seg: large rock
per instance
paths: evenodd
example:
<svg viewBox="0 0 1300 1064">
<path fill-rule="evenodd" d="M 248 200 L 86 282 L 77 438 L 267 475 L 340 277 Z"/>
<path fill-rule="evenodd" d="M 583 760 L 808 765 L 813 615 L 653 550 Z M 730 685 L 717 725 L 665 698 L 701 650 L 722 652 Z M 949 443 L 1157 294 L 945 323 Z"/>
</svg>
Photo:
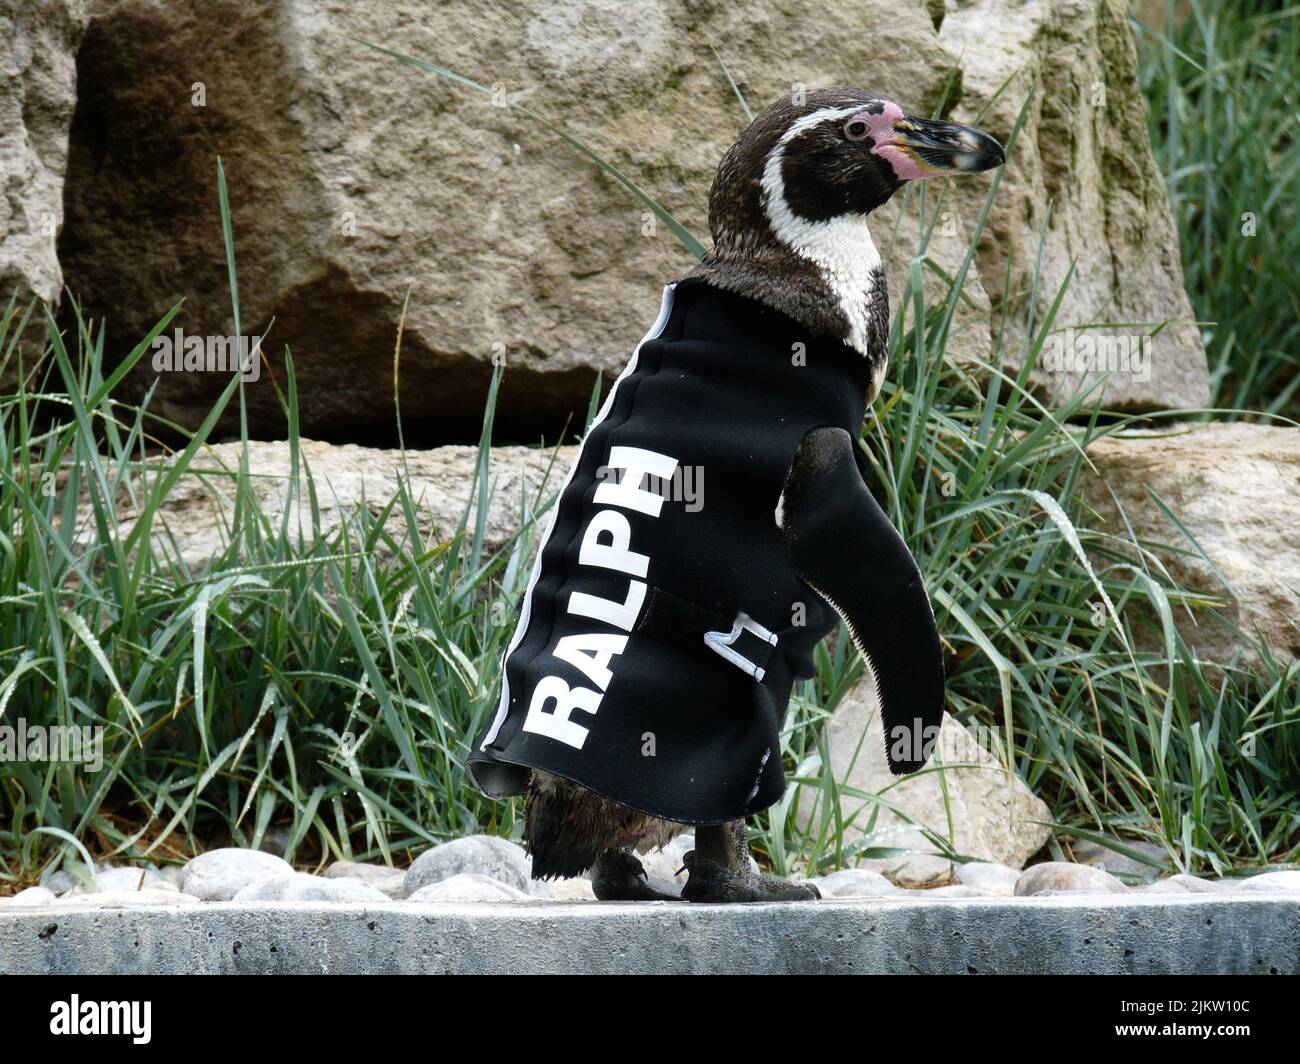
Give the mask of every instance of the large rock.
<svg viewBox="0 0 1300 1064">
<path fill-rule="evenodd" d="M 839 784 L 879 796 L 949 841 L 958 854 L 1019 868 L 1042 846 L 1050 833 L 1051 811 L 1018 779 L 980 745 L 973 734 L 945 714 L 935 752 L 935 763 L 951 765 L 943 771 L 947 802 L 938 772 L 928 771 L 901 781 L 888 771 L 877 695 L 869 672 L 863 682 L 845 697 L 826 726 L 833 774 Z M 953 862 L 935 854 L 936 847 L 919 829 L 881 805 L 870 845 L 911 851 L 902 855 L 866 859 L 858 867 L 876 870 L 900 886 L 923 887 L 948 883 L 954 876 Z M 845 844 L 861 838 L 875 803 L 841 794 L 841 813 L 846 819 Z M 821 814 L 804 794 L 800 802 L 799 821 L 807 827 Z"/>
<path fill-rule="evenodd" d="M 334 0 L 168 5 L 152 0 L 99 0 L 79 65 L 83 99 L 74 127 L 63 257 L 70 283 L 92 314 L 108 317 L 110 350 L 125 351 L 179 298 L 187 300 L 176 322 L 191 337 L 232 335 L 214 161 L 221 155 L 229 181 L 245 334 L 261 335 L 275 319 L 266 347 L 272 370 L 283 379 L 282 346 L 293 348 L 307 433 L 355 440 L 393 432 L 393 339 L 409 287 L 400 380 L 408 438 L 463 440 L 476 433 L 494 357 L 506 365 L 497 425 L 516 438 L 555 437 L 566 419 L 584 412 L 597 373 L 616 373 L 654 316 L 661 284 L 689 269 L 692 256 L 617 181 L 510 106 L 527 103 L 586 140 L 707 241 L 706 196 L 718 160 L 745 122 L 710 44 L 718 42 L 754 108 L 799 87 L 854 82 L 895 97 L 920 114 L 952 106 L 944 86 L 968 86 L 959 117 L 970 117 L 1010 69 L 1029 67 L 988 121 L 1003 136 L 1025 90 L 1041 80 L 1034 116 L 1010 165 L 991 233 L 957 314 L 951 352 L 977 357 L 988 353 L 988 290 L 1002 297 L 1003 264 L 1013 258 L 1013 292 L 1021 292 L 1049 197 L 1057 204 L 1044 278 L 1052 285 L 1070 254 L 1080 258 L 1068 321 L 1189 318 L 1164 194 L 1151 159 L 1123 10 L 1110 4 L 986 2 L 956 6 L 871 0 L 831 0 L 816 4 L 693 5 L 684 0 L 529 0 L 519 3 L 345 5 Z M 1111 392 L 1112 401 L 1152 406 L 1203 398 L 1205 365 L 1198 337 L 1166 331 L 1157 345 L 1158 371 L 1149 385 Z M 929 257 L 951 274 L 992 177 L 954 181 L 937 217 L 939 188 L 931 191 Z M 219 373 L 158 373 L 141 365 L 135 386 L 157 382 L 160 413 L 194 425 L 225 381 Z M 883 211 L 876 231 L 896 298 L 919 239 L 916 202 Z M 350 32 L 471 75 L 496 89 L 490 98 L 399 64 L 346 38 Z M 282 432 L 276 392 L 266 374 L 246 391 L 258 435 Z M 1106 113 L 1073 107 L 1098 77 L 1110 91 Z"/>
<path fill-rule="evenodd" d="M 1128 539 L 1120 506 L 1137 537 L 1155 550 L 1174 578 L 1185 587 L 1223 599 L 1222 619 L 1250 634 L 1258 633 L 1282 660 L 1300 657 L 1300 529 L 1295 516 L 1297 488 L 1300 483 L 1300 430 L 1243 423 L 1215 423 L 1196 426 L 1174 436 L 1163 430 L 1099 439 L 1087 451 L 1099 474 L 1084 481 L 1085 496 L 1101 517 L 1100 529 Z M 1226 663 L 1244 644 L 1230 627 L 1201 611 L 1194 617 L 1177 608 L 1172 615 L 1183 636 L 1202 660 Z M 1214 566 L 1205 562 L 1151 496 L 1161 498 L 1193 536 Z M 1231 585 L 1226 588 L 1215 568 Z"/>
<path fill-rule="evenodd" d="M 76 54 L 90 16 L 90 0 L 0 0 L 0 38 L 6 43 L 0 68 L 0 304 L 5 306 L 16 290 L 21 302 L 33 296 L 56 303 L 63 285 L 56 250 L 56 239 L 63 222 L 64 175 L 68 154 L 68 135 L 76 100 Z"/>
<path fill-rule="evenodd" d="M 305 475 L 309 471 L 314 481 L 320 535 L 327 540 L 363 506 L 378 514 L 396 494 L 399 476 L 404 476 L 417 505 L 421 533 L 432 542 L 452 536 L 471 497 L 477 449 L 453 445 L 425 451 L 400 451 L 302 441 L 303 477 L 293 503 L 289 528 L 312 537 L 312 506 Z M 177 482 L 156 512 L 152 533 L 169 554 L 175 548 L 188 567 L 195 572 L 226 549 L 235 504 L 230 473 L 239 469 L 240 443 L 217 444 L 201 452 L 188 473 Z M 486 549 L 501 547 L 517 531 L 520 513 L 557 493 L 577 449 L 550 450 L 505 446 L 492 451 L 488 477 L 493 490 L 483 531 Z M 289 494 L 290 453 L 287 442 L 252 442 L 248 448 L 253 487 L 272 526 L 278 528 Z M 85 505 L 79 517 L 79 542 L 89 548 L 96 537 L 93 516 Z M 398 539 L 406 534 L 401 504 L 390 511 L 389 526 Z M 120 513 L 122 535 L 131 528 L 136 515 L 125 507 Z M 471 505 L 470 531 L 477 510 Z"/>
<path fill-rule="evenodd" d="M 1032 107 L 1007 166 L 977 255 L 980 275 L 993 301 L 996 322 L 1004 304 L 1009 311 L 1008 351 L 1019 341 L 1043 241 L 1035 320 L 1041 324 L 1072 264 L 1075 270 L 1032 382 L 1057 402 L 1098 378 L 1089 350 L 1115 370 L 1103 393 L 1106 407 L 1137 410 L 1205 406 L 1210 396 L 1204 347 L 1186 292 L 1166 188 L 1151 149 L 1127 0 L 949 0 L 939 39 L 963 60 L 963 97 L 954 117 L 979 122 L 1002 139 L 1008 137 L 1029 91 L 1035 91 Z M 950 191 L 961 218 L 969 224 L 977 219 L 985 199 L 982 187 L 955 180 Z M 1121 352 L 1140 351 L 1146 343 L 1146 357 L 1136 362 Z M 1164 322 L 1174 323 L 1147 340 L 1142 340 Z"/>
</svg>

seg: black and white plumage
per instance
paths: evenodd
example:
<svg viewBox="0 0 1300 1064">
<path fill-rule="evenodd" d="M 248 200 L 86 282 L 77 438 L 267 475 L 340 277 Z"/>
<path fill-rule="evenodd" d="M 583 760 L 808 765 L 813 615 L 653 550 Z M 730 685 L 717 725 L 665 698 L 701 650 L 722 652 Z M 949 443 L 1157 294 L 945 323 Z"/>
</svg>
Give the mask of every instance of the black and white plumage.
<svg viewBox="0 0 1300 1064">
<path fill-rule="evenodd" d="M 794 679 L 811 675 L 815 645 L 843 619 L 876 678 L 882 701 L 890 765 L 897 773 L 917 770 L 928 757 L 944 706 L 942 657 L 932 612 L 914 560 L 866 487 L 856 437 L 884 374 L 889 319 L 884 278 L 867 217 L 909 179 L 1000 165 L 1002 148 L 978 130 L 912 118 L 891 102 L 855 89 L 828 89 L 776 103 L 756 119 L 722 160 L 709 200 L 715 246 L 688 278 L 667 287 L 659 319 L 633 355 L 588 435 L 556 505 L 505 660 L 500 703 L 469 761 L 475 780 L 491 796 L 528 793 L 527 841 L 538 877 L 591 872 L 601 897 L 665 897 L 643 881 L 630 851 L 660 845 L 685 823 L 700 825 L 685 896 L 701 901 L 813 896 L 816 892 L 750 873 L 743 842 L 743 818 L 773 803 L 785 788 L 778 736 Z M 704 490 L 697 508 L 674 489 L 685 469 Z"/>
</svg>

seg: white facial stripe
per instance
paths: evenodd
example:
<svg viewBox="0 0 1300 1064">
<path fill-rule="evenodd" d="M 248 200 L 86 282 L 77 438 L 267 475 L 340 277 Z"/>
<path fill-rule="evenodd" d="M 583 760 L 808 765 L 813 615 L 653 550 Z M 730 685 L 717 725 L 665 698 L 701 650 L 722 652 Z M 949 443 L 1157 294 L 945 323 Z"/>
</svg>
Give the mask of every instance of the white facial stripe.
<svg viewBox="0 0 1300 1064">
<path fill-rule="evenodd" d="M 786 198 L 782 167 L 785 150 L 790 141 L 810 128 L 828 120 L 846 120 L 862 111 L 860 104 L 852 107 L 822 109 L 799 118 L 786 131 L 765 161 L 761 185 L 764 211 L 776 237 L 799 255 L 817 264 L 845 314 L 850 326 L 849 343 L 860 352 L 867 354 L 867 308 L 881 261 L 869 231 L 866 214 L 847 214 L 823 221 L 810 221 L 794 214 Z"/>
</svg>

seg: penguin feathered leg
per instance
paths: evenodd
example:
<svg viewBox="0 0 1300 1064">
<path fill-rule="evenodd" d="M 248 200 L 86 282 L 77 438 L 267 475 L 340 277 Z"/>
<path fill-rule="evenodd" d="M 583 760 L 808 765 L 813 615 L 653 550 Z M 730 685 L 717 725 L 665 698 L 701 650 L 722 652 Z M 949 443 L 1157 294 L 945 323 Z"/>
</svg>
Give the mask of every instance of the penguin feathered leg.
<svg viewBox="0 0 1300 1064">
<path fill-rule="evenodd" d="M 896 776 L 920 770 L 929 758 L 943 717 L 944 676 L 941 646 L 932 609 L 917 565 L 903 540 L 867 488 L 865 464 L 856 443 L 843 428 L 826 427 L 812 430 L 802 439 L 789 470 L 775 515 L 794 571 L 840 615 L 873 674 L 881 704 L 888 764 Z"/>
</svg>

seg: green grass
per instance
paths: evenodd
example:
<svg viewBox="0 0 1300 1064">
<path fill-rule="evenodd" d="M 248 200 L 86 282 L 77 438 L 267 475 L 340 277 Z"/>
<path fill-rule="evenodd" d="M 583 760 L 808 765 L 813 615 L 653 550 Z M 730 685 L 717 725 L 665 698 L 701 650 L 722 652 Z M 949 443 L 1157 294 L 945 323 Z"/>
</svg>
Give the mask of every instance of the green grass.
<svg viewBox="0 0 1300 1064">
<path fill-rule="evenodd" d="M 0 397 L 0 707 L 5 722 L 101 724 L 106 758 L 98 773 L 65 764 L 0 762 L 0 883 L 17 884 L 88 851 L 97 858 L 178 860 L 226 835 L 255 846 L 272 826 L 290 830 L 289 857 L 308 867 L 338 857 L 400 862 L 430 842 L 480 829 L 518 835 L 519 804 L 484 801 L 462 770 L 469 745 L 495 704 L 500 655 L 510 633 L 534 547 L 561 470 L 537 497 L 517 498 L 522 530 L 505 548 L 490 551 L 469 512 L 447 542 L 425 541 L 407 481 L 378 515 L 360 507 L 334 534 L 321 534 L 318 484 L 298 443 L 298 389 L 289 353 L 281 373 L 290 438 L 283 485 L 302 505 L 275 521 L 261 508 L 247 461 L 203 476 L 235 503 L 222 555 L 198 573 L 189 570 L 155 518 L 178 477 L 211 466 L 203 444 L 221 412 L 244 399 L 236 377 L 197 433 L 166 424 L 149 407 L 116 402 L 115 389 L 154 334 L 106 376 L 102 330 L 78 316 L 65 339 L 51 316 L 10 304 L 0 325 L 0 355 L 11 370 L 20 359 L 19 333 L 44 333 L 48 355 L 22 389 Z M 1196 664 L 1173 625 L 1174 612 L 1209 605 L 1173 585 L 1147 546 L 1094 532 L 1078 491 L 1090 439 L 1124 431 L 1125 419 L 1088 420 L 1084 395 L 1064 409 L 1045 410 L 1023 386 L 1053 318 L 1031 324 L 1029 352 L 999 352 L 992 367 L 961 366 L 945 355 L 963 274 L 945 278 L 920 250 L 891 335 L 891 377 L 863 433 L 889 510 L 920 562 L 949 651 L 949 708 L 961 721 L 997 730 L 997 755 L 1049 803 L 1057 833 L 1107 833 L 1159 843 L 1168 868 L 1217 872 L 1296 859 L 1300 843 L 1300 667 Z M 843 632 L 818 650 L 818 676 L 797 692 L 783 737 L 783 758 L 794 787 L 756 823 L 759 847 L 777 870 L 825 869 L 889 849 L 864 811 L 865 837 L 850 842 L 822 756 L 822 723 L 863 671 Z M 475 493 L 482 515 L 491 496 L 493 384 L 486 401 Z M 240 306 L 224 177 L 218 174 L 234 308 Z M 941 216 L 943 187 L 919 193 L 927 220 Z M 155 438 L 165 429 L 189 441 L 166 460 Z M 869 797 L 872 809 L 889 808 L 889 791 Z M 795 804 L 812 816 L 808 830 L 798 827 Z M 1014 378 L 1003 363 L 1025 364 Z"/>
<path fill-rule="evenodd" d="M 1300 140 L 1295 133 L 1300 104 L 1300 7 L 1269 0 L 1241 0 L 1231 5 L 1192 0 L 1188 17 L 1168 20 L 1162 33 L 1136 23 L 1152 142 L 1168 186 L 1180 238 L 1187 288 L 1198 320 L 1204 321 L 1213 385 L 1212 406 L 1300 417 L 1300 261 L 1295 252 L 1300 243 Z"/>
</svg>

